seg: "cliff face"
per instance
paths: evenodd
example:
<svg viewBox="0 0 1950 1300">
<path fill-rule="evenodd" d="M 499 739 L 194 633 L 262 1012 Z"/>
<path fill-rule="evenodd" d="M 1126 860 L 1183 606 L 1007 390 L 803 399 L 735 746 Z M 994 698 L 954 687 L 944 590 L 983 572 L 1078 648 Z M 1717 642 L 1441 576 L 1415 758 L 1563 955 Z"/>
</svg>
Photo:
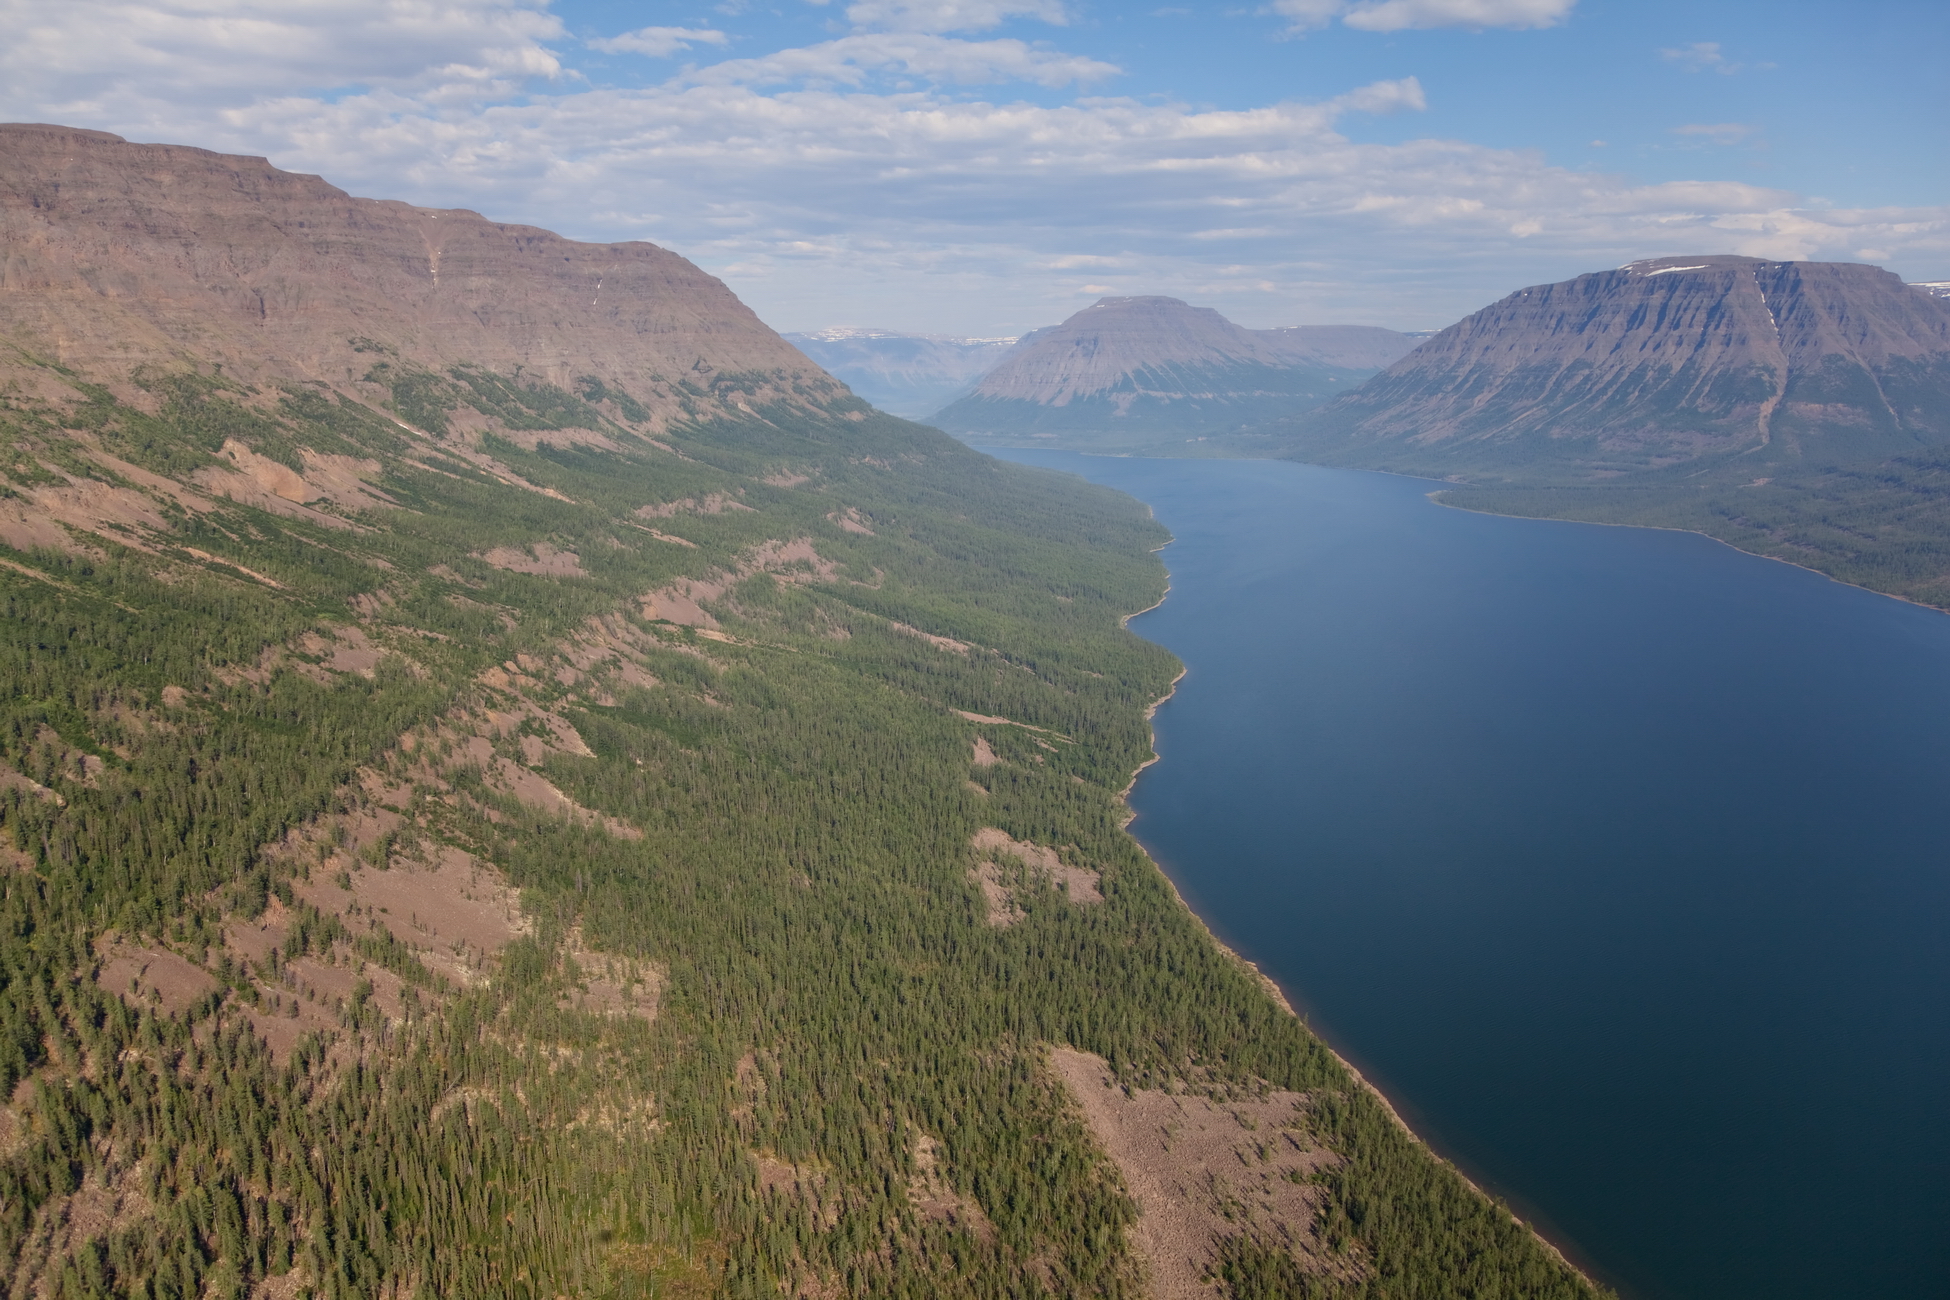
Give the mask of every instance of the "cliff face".
<svg viewBox="0 0 1950 1300">
<path fill-rule="evenodd" d="M 1573 472 L 1611 474 L 1730 454 L 1759 453 L 1759 458 L 1872 454 L 1950 438 L 1950 304 L 1918 292 L 1878 267 L 1850 264 L 1782 262 L 1727 256 L 1655 259 L 1517 292 L 1445 330 L 1354 392 L 1291 423 L 1299 456 L 1350 463 L 1519 470 L 1550 464 Z"/>
<path fill-rule="evenodd" d="M 838 385 L 756 318 L 723 284 L 675 254 L 648 243 L 584 244 L 532 227 L 493 223 L 475 213 L 353 197 L 316 177 L 283 172 L 263 160 L 176 146 L 132 144 L 105 133 L 50 126 L 4 125 L 0 135 L 0 336 L 35 356 L 103 381 L 120 382 L 141 367 L 216 366 L 242 382 L 319 381 L 374 397 L 387 385 L 362 382 L 377 363 L 440 374 L 457 364 L 479 367 L 516 381 L 571 389 L 586 375 L 629 396 L 658 428 L 682 413 L 786 396 L 817 404 L 845 398 Z M 729 374 L 742 377 L 737 397 L 692 393 Z"/>
<path fill-rule="evenodd" d="M 1107 436 L 1194 434 L 1229 431 L 1324 401 L 1407 351 L 1413 340 L 1392 331 L 1348 325 L 1257 331 L 1242 328 L 1215 312 L 1166 297 L 1105 298 L 1019 347 L 979 381 L 969 395 L 936 414 L 933 421 L 952 432 L 999 437 L 1059 438 L 1081 446 Z"/>
</svg>

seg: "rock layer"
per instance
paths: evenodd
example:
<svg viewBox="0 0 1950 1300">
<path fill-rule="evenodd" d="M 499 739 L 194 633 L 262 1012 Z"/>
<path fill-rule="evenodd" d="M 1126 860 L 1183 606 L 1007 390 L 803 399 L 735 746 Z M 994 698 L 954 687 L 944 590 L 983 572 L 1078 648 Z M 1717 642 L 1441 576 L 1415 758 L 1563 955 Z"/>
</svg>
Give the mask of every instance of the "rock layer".
<svg viewBox="0 0 1950 1300">
<path fill-rule="evenodd" d="M 1858 264 L 1781 262 L 1728 255 L 1653 259 L 1559 283 L 1523 289 L 1445 330 L 1356 391 L 1291 423 L 1303 458 L 1472 471 L 1554 466 L 1585 475 L 1651 469 L 1717 455 L 1765 453 L 1759 459 L 1894 452 L 1950 437 L 1950 303 L 1917 292 L 1886 271 Z"/>
<path fill-rule="evenodd" d="M 649 243 L 586 244 L 531 227 L 495 223 L 473 212 L 353 197 L 319 178 L 281 171 L 264 160 L 171 145 L 132 144 L 107 133 L 54 126 L 0 125 L 0 334 L 36 356 L 93 377 L 120 378 L 143 366 L 217 365 L 244 383 L 304 379 L 354 385 L 380 360 L 439 373 L 459 363 L 567 390 L 587 375 L 630 395 L 658 424 L 680 415 L 687 392 L 729 375 L 745 376 L 744 401 L 793 394 L 821 402 L 845 397 L 833 381 L 760 321 L 725 286 L 678 255 Z"/>
</svg>

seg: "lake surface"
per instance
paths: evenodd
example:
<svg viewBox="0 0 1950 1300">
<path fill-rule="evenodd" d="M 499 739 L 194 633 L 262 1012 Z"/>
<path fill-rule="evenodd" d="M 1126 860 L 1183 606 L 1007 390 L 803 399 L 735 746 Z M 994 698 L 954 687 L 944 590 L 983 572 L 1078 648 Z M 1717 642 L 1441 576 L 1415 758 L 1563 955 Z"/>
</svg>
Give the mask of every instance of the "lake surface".
<svg viewBox="0 0 1950 1300">
<path fill-rule="evenodd" d="M 1131 626 L 1181 656 L 1190 671 L 1155 719 L 1160 757 L 1134 788 L 1135 832 L 1214 930 L 1277 979 L 1325 1036 L 1381 1086 L 1426 1137 L 1631 1296 L 1678 1300 L 1950 1297 L 1950 619 L 1686 534 L 1478 516 L 1429 504 L 1427 482 L 1273 462 L 1144 460 L 1011 450 L 1009 459 L 1071 470 L 1147 501 L 1172 533 L 1170 597 Z"/>
</svg>

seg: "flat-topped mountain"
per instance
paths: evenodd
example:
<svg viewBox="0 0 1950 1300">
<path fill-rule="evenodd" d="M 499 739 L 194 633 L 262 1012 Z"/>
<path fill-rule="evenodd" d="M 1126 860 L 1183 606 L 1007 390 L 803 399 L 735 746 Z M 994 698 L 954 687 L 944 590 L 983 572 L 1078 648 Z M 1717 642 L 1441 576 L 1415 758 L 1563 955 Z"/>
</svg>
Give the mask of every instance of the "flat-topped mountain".
<svg viewBox="0 0 1950 1300">
<path fill-rule="evenodd" d="M 1398 358 L 1414 346 L 1414 338 L 1373 327 L 1325 326 L 1249 331 L 1216 312 L 1164 296 L 1106 298 L 1026 342 L 980 379 L 971 393 L 934 415 L 934 424 L 980 441 L 1059 440 L 1066 445 L 1091 446 L 1134 439 L 1181 438 L 1226 432 L 1322 403 Z"/>
<path fill-rule="evenodd" d="M 890 414 L 919 419 L 937 410 L 960 395 L 1020 343 L 1017 336 L 986 338 L 907 334 L 891 330 L 839 327 L 804 333 L 787 333 L 784 337 L 831 374 L 845 382 L 859 396 Z"/>
<path fill-rule="evenodd" d="M 589 394 L 613 416 L 624 415 L 610 389 L 653 431 L 683 416 L 786 398 L 817 403 L 845 399 L 842 390 L 711 277 L 683 258 L 650 243 L 587 244 L 535 228 L 492 222 L 475 213 L 353 197 L 317 177 L 284 172 L 261 160 L 172 145 L 132 144 L 110 134 L 56 126 L 0 125 L 0 337 L 29 341 L 40 358 L 117 383 L 142 366 L 221 365 L 228 376 L 248 382 L 317 380 L 374 395 L 416 372 L 443 377 L 420 396 L 461 412 L 464 392 L 434 392 L 455 365 L 478 367 L 518 382 Z"/>
<path fill-rule="evenodd" d="M 1717 255 L 1654 259 L 1519 291 L 1443 331 L 1354 392 L 1290 422 L 1294 453 L 1306 459 L 1443 473 L 1605 476 L 1729 456 L 1752 456 L 1755 463 L 1891 454 L 1950 439 L 1950 303 L 1909 287 L 1894 275 L 1870 265 L 1776 261 Z"/>
</svg>

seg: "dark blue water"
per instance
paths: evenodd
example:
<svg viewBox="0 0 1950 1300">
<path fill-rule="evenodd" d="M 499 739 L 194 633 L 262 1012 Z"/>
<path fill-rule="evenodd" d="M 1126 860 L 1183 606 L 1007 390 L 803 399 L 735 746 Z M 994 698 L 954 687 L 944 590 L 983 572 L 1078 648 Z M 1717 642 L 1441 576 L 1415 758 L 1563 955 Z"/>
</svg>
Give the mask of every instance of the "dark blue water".
<svg viewBox="0 0 1950 1300">
<path fill-rule="evenodd" d="M 1679 533 L 1491 518 L 1430 505 L 1420 481 L 1270 462 L 1139 460 L 1024 451 L 1011 459 L 1073 470 L 1149 502 L 1172 533 L 1170 598 L 1132 627 L 1180 655 L 1190 671 L 1156 721 L 1160 758 L 1135 787 L 1136 833 L 1216 931 L 1278 979 L 1329 1039 L 1380 1084 L 1427 1137 L 1631 1295 L 1666 1300 L 1835 1300 L 1950 1296 L 1950 618 Z"/>
</svg>

